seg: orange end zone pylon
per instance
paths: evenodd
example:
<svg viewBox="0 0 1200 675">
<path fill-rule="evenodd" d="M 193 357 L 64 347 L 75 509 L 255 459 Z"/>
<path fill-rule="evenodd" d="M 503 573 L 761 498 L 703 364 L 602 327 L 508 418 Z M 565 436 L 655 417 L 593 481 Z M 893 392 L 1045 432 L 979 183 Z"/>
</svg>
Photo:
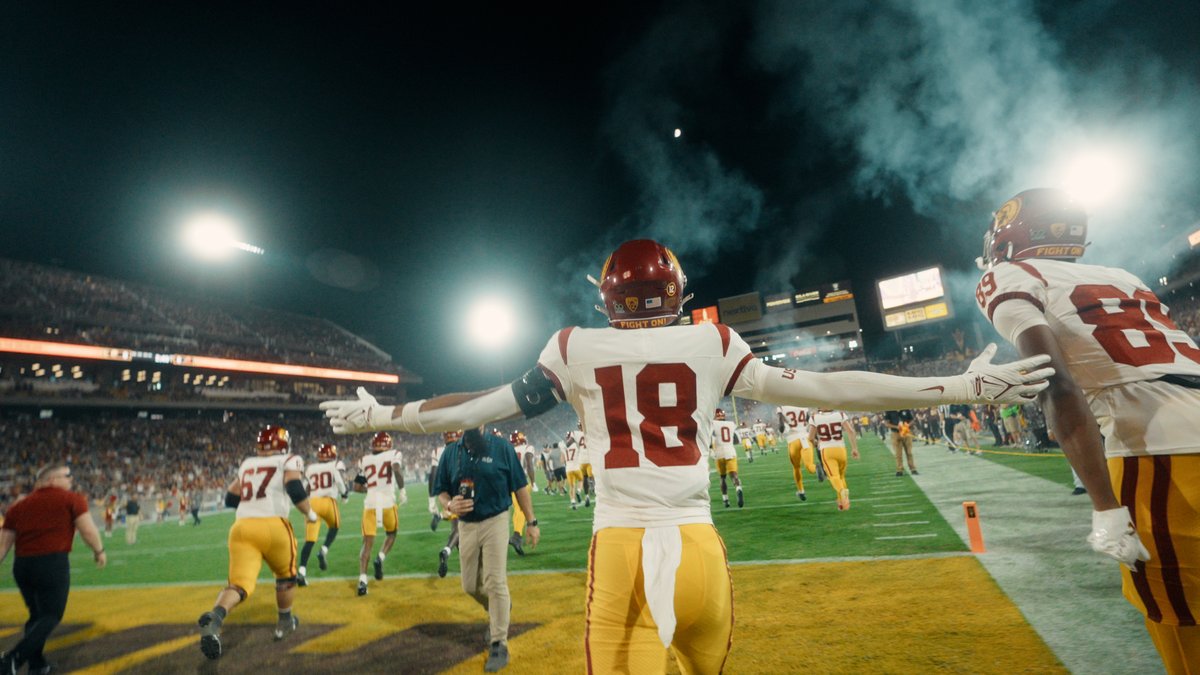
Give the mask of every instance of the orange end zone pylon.
<svg viewBox="0 0 1200 675">
<path fill-rule="evenodd" d="M 986 549 L 983 541 L 976 502 L 972 501 L 966 501 L 963 505 L 969 538 L 970 550 L 974 553 L 985 553 Z"/>
</svg>

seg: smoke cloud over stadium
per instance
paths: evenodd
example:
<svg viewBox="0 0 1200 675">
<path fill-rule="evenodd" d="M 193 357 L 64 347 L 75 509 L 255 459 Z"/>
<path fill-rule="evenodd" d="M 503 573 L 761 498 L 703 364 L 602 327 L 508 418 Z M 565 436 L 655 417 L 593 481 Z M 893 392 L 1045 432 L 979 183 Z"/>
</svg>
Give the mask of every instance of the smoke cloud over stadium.
<svg viewBox="0 0 1200 675">
<path fill-rule="evenodd" d="M 1174 20 L 1172 12 L 1136 12 L 1103 1 L 1057 9 L 1024 1 L 895 3 L 860 0 L 835 3 L 759 2 L 744 15 L 702 16 L 683 8 L 665 15 L 610 68 L 611 97 L 605 135 L 637 187 L 639 208 L 597 241 L 595 248 L 563 263 L 563 271 L 593 270 L 618 241 L 634 236 L 655 236 L 675 247 L 694 283 L 714 268 L 722 248 L 759 240 L 756 288 L 786 288 L 804 268 L 824 269 L 810 245 L 825 229 L 852 226 L 835 218 L 839 200 L 868 198 L 907 206 L 919 218 L 932 219 L 945 235 L 942 261 L 950 270 L 971 268 L 990 211 L 1019 190 L 1042 185 L 1072 187 L 1063 167 L 1082 154 L 1109 148 L 1127 180 L 1090 206 L 1092 249 L 1087 259 L 1144 273 L 1165 271 L 1184 234 L 1199 219 L 1200 143 L 1194 121 L 1200 102 L 1195 60 L 1155 51 Z M 777 136 L 780 165 L 801 161 L 813 148 L 813 134 L 789 134 L 789 125 L 810 124 L 824 147 L 850 164 L 850 185 L 799 193 L 766 184 L 773 177 L 753 176 L 740 165 L 735 152 L 689 137 L 690 105 L 714 96 L 731 61 L 764 80 L 763 108 L 736 122 Z M 593 288 L 581 283 L 568 286 L 582 295 L 563 304 L 571 310 L 595 304 Z M 954 275 L 956 286 L 973 279 L 973 274 Z M 669 132 L 682 127 L 679 140 Z"/>
</svg>

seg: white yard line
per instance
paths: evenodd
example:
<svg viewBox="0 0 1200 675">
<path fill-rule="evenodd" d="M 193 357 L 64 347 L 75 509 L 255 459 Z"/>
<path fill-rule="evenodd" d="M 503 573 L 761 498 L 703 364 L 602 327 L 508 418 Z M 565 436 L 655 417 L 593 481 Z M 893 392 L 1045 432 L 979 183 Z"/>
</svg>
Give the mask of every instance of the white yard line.
<svg viewBox="0 0 1200 675">
<path fill-rule="evenodd" d="M 886 523 L 877 523 L 873 524 L 873 527 L 896 527 L 914 525 L 927 525 L 931 521 L 924 520 L 919 521 L 909 521 Z"/>
<path fill-rule="evenodd" d="M 894 540 L 907 539 L 926 538 L 930 538 L 938 536 L 937 533 L 925 533 L 923 534 L 908 535 L 880 536 L 874 538 L 877 540 Z"/>
<path fill-rule="evenodd" d="M 884 517 L 902 515 L 907 515 L 920 514 L 925 512 L 919 510 L 910 510 L 906 511 L 902 511 L 882 513 L 873 514 L 877 517 Z"/>
<path fill-rule="evenodd" d="M 986 553 L 978 555 L 979 560 L 1067 668 L 1076 673 L 1126 673 L 1142 675 L 1165 672 L 1143 624 L 1142 616 L 1122 598 L 1118 564 L 1091 551 L 1084 539 L 1090 528 L 1090 501 L 1070 494 L 1070 488 L 980 458 L 931 450 L 921 453 L 922 473 L 914 479 L 965 544 L 968 540 L 962 504 L 965 500 L 977 502 Z"/>
</svg>

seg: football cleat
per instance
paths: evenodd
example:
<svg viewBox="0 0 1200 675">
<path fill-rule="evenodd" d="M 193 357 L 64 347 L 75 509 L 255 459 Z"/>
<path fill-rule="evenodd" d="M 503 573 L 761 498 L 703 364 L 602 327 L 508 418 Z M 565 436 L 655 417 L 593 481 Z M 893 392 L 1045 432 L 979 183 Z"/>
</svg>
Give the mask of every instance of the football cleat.
<svg viewBox="0 0 1200 675">
<path fill-rule="evenodd" d="M 904 472 L 901 470 L 899 471 L 897 471 L 895 475 L 898 477 L 900 477 L 904 476 Z"/>
<path fill-rule="evenodd" d="M 383 561 L 376 557 L 373 561 L 374 578 L 377 580 L 383 580 Z"/>
<path fill-rule="evenodd" d="M 806 501 L 807 497 L 805 491 L 801 490 L 797 490 L 796 493 L 797 498 L 801 501 Z"/>
<path fill-rule="evenodd" d="M 591 501 L 590 496 L 585 496 L 585 507 L 590 508 L 592 505 Z"/>
<path fill-rule="evenodd" d="M 431 519 L 430 526 L 432 531 L 436 531 L 442 519 L 440 513 L 433 513 Z"/>
<path fill-rule="evenodd" d="M 443 578 L 447 575 L 448 569 L 448 562 L 451 551 L 447 548 L 443 548 L 439 553 L 439 560 L 437 572 L 439 577 Z"/>
<path fill-rule="evenodd" d="M 305 587 L 308 585 L 306 577 L 306 569 L 302 566 L 298 571 L 296 577 L 297 584 L 301 587 Z"/>
<path fill-rule="evenodd" d="M 1082 487 L 1075 487 L 1072 492 L 1072 495 L 1079 495 L 1087 493 L 1086 488 Z"/>
<path fill-rule="evenodd" d="M 573 501 L 572 501 L 570 505 L 571 509 L 573 510 L 577 510 L 578 506 L 577 502 Z"/>
<path fill-rule="evenodd" d="M 728 498 L 729 497 L 723 497 L 723 504 L 725 508 L 729 508 L 730 506 L 730 502 Z"/>
<path fill-rule="evenodd" d="M 320 570 L 325 571 L 328 569 L 328 565 L 326 555 L 323 549 L 318 551 L 317 557 Z"/>
<path fill-rule="evenodd" d="M 919 475 L 919 473 L 917 470 L 913 469 L 910 471 L 911 475 Z"/>
<path fill-rule="evenodd" d="M 513 532 L 510 538 L 509 543 L 520 557 L 525 555 L 523 548 L 523 536 L 516 532 Z"/>
<path fill-rule="evenodd" d="M 368 590 L 366 582 L 360 581 L 357 588 L 357 596 L 363 596 L 367 595 Z"/>
<path fill-rule="evenodd" d="M 744 505 L 744 497 L 743 492 L 740 488 L 736 491 L 737 501 L 737 506 L 741 509 Z"/>
<path fill-rule="evenodd" d="M 210 611 L 201 615 L 197 623 L 201 628 L 201 633 L 200 648 L 202 652 L 208 659 L 213 660 L 218 659 L 222 654 L 222 647 L 220 639 L 220 624 L 216 619 L 216 615 Z"/>
<path fill-rule="evenodd" d="M 287 618 L 279 620 L 274 630 L 274 640 L 278 641 L 284 639 L 298 628 L 299 622 L 298 617 L 294 614 L 290 614 Z"/>
</svg>

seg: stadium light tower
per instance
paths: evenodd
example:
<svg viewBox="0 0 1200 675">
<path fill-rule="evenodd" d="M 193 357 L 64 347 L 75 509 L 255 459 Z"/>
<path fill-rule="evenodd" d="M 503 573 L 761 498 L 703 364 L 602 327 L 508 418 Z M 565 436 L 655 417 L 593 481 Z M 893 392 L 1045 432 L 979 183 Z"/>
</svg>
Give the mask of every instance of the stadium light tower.
<svg viewBox="0 0 1200 675">
<path fill-rule="evenodd" d="M 262 248 L 240 241 L 236 226 L 230 218 L 222 214 L 211 212 L 196 214 L 186 222 L 184 230 L 184 240 L 188 247 L 196 256 L 206 260 L 217 261 L 227 259 L 239 250 L 258 255 L 265 253 Z"/>
</svg>

